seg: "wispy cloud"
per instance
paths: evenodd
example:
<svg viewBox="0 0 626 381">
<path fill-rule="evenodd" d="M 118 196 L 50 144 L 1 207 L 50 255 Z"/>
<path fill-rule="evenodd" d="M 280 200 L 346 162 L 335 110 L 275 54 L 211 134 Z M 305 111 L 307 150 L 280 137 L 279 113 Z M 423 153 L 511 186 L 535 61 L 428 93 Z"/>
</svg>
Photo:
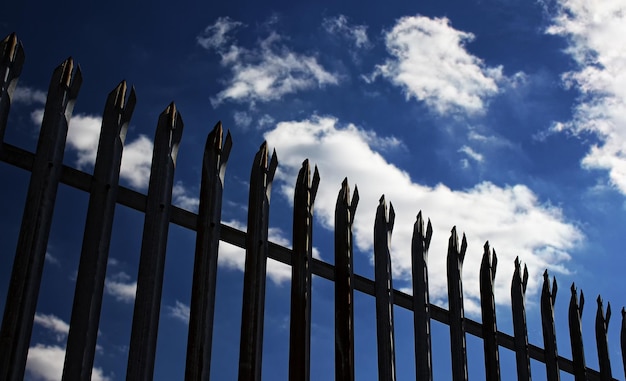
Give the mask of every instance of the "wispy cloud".
<svg viewBox="0 0 626 381">
<path fill-rule="evenodd" d="M 38 104 L 43 105 L 46 101 L 46 93 L 40 90 L 28 87 L 21 86 L 17 86 L 14 91 L 12 97 L 12 102 L 15 103 L 25 104 L 27 105 Z"/>
<path fill-rule="evenodd" d="M 334 35 L 338 35 L 349 40 L 358 48 L 366 48 L 371 46 L 367 33 L 367 26 L 363 25 L 353 25 L 349 24 L 347 17 L 343 15 L 337 15 L 339 16 L 325 18 L 322 23 L 323 28 L 329 33 Z"/>
<path fill-rule="evenodd" d="M 43 327 L 51 331 L 56 334 L 57 341 L 63 341 L 69 332 L 69 324 L 52 314 L 48 315 L 44 314 L 36 313 L 34 320 L 34 323 Z"/>
<path fill-rule="evenodd" d="M 105 293 L 114 297 L 118 301 L 129 303 L 134 302 L 136 293 L 137 285 L 137 281 L 131 281 L 131 277 L 127 274 L 123 272 L 118 273 L 113 275 L 105 280 Z"/>
<path fill-rule="evenodd" d="M 227 34 L 241 24 L 229 19 L 220 18 L 214 24 L 207 27 L 204 32 L 197 38 L 200 45 L 209 50 L 215 50 L 221 57 L 221 64 L 231 70 L 231 76 L 225 82 L 227 87 L 210 100 L 215 107 L 227 100 L 246 103 L 253 105 L 257 102 L 263 102 L 280 99 L 285 95 L 317 87 L 321 87 L 338 83 L 338 77 L 334 74 L 327 71 L 318 61 L 317 56 L 297 53 L 293 51 L 282 41 L 286 40 L 278 33 L 272 32 L 265 38 L 259 41 L 256 47 L 250 49 L 239 46 L 231 41 Z"/>
<path fill-rule="evenodd" d="M 488 67 L 479 58 L 467 52 L 465 45 L 474 39 L 474 34 L 454 29 L 447 18 L 431 18 L 418 16 L 400 18 L 391 30 L 385 33 L 386 48 L 392 57 L 377 67 L 372 76 L 366 80 L 372 80 L 378 76 L 382 76 L 403 89 L 407 99 L 414 98 L 425 103 L 434 113 L 441 114 L 460 112 L 470 114 L 479 114 L 485 112 L 485 101 L 499 92 L 498 82 L 503 79 L 502 67 Z"/>
<path fill-rule="evenodd" d="M 552 20 L 552 25 L 547 29 L 547 33 L 565 37 L 568 41 L 569 45 L 566 51 L 578 65 L 577 69 L 566 73 L 562 77 L 565 84 L 578 90 L 580 95 L 571 121 L 556 123 L 552 128 L 553 132 L 567 131 L 575 134 L 592 133 L 599 139 L 599 144 L 594 144 L 582 161 L 583 168 L 608 170 L 611 183 L 622 193 L 626 194 L 626 75 L 624 68 L 626 61 L 626 51 L 622 48 L 626 42 L 626 6 L 623 1 L 611 1 L 591 2 L 580 0 L 559 0 L 558 9 Z"/>
<path fill-rule="evenodd" d="M 500 264 L 495 286 L 497 303 L 508 303 L 514 257 L 518 256 L 528 264 L 531 275 L 540 274 L 546 267 L 555 272 L 568 273 L 567 263 L 570 259 L 570 252 L 583 238 L 581 231 L 564 217 L 559 209 L 547 203 L 542 203 L 528 187 L 522 184 L 501 186 L 488 182 L 482 182 L 469 189 L 454 190 L 443 184 L 430 187 L 414 182 L 407 173 L 387 161 L 368 144 L 370 132 L 366 132 L 351 124 L 341 126 L 336 118 L 315 116 L 301 121 L 282 122 L 265 134 L 268 144 L 276 149 L 281 158 L 276 187 L 291 200 L 293 193 L 293 185 L 304 158 L 308 158 L 320 169 L 321 180 L 315 204 L 315 216 L 327 228 L 333 228 L 336 196 L 343 178 L 348 175 L 351 186 L 358 185 L 360 197 L 354 224 L 355 242 L 362 252 L 371 253 L 373 244 L 371 231 L 379 198 L 383 194 L 394 205 L 396 212 L 392 252 L 394 276 L 400 280 L 409 280 L 411 272 L 411 237 L 416 215 L 420 209 L 432 220 L 434 230 L 429 267 L 431 299 L 441 302 L 447 295 L 445 256 L 450 229 L 457 224 L 460 231 L 467 232 L 469 247 L 463 275 L 467 309 L 469 313 L 479 313 L 479 287 L 478 276 L 483 243 L 488 240 L 497 250 Z M 530 276 L 528 294 L 536 293 L 539 289 L 539 276 Z"/>
<path fill-rule="evenodd" d="M 190 307 L 187 305 L 177 300 L 176 300 L 174 306 L 166 306 L 169 316 L 177 319 L 186 324 L 188 324 L 189 320 L 190 312 Z"/>
</svg>

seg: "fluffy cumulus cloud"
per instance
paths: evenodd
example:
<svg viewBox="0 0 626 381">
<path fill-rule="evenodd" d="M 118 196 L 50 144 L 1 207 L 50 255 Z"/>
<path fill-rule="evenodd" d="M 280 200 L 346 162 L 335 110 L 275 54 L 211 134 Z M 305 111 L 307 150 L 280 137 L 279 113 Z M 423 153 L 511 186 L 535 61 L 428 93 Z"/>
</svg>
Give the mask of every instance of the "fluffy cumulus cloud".
<svg viewBox="0 0 626 381">
<path fill-rule="evenodd" d="M 531 295 L 538 292 L 543 270 L 547 268 L 554 272 L 568 273 L 567 263 L 570 258 L 569 252 L 584 237 L 577 227 L 567 221 L 558 208 L 541 202 L 526 185 L 499 186 L 489 182 L 482 182 L 469 189 L 454 190 L 441 183 L 433 188 L 414 182 L 407 173 L 390 163 L 370 145 L 373 132 L 367 132 L 351 124 L 342 126 L 334 117 L 314 117 L 306 120 L 277 123 L 276 127 L 265 134 L 268 144 L 275 148 L 280 158 L 276 188 L 291 200 L 293 196 L 293 185 L 303 160 L 308 157 L 320 170 L 321 182 L 315 204 L 316 219 L 329 229 L 333 228 L 335 201 L 343 178 L 348 175 L 351 186 L 358 185 L 360 197 L 354 224 L 355 241 L 359 250 L 372 254 L 374 217 L 379 198 L 383 193 L 387 200 L 392 202 L 396 211 L 396 219 L 392 240 L 392 256 L 394 275 L 398 280 L 409 280 L 411 276 L 410 242 L 416 215 L 420 210 L 433 222 L 434 234 L 430 249 L 429 266 L 431 296 L 434 301 L 443 303 L 447 294 L 445 259 L 450 229 L 457 224 L 460 233 L 466 231 L 469 247 L 463 271 L 466 306 L 469 313 L 477 314 L 479 310 L 479 269 L 484 243 L 488 240 L 497 251 L 499 260 L 496 282 L 496 303 L 508 303 L 514 260 L 517 255 L 528 265 L 531 276 L 527 292 Z"/>
<path fill-rule="evenodd" d="M 61 379 L 65 357 L 65 348 L 58 345 L 47 345 L 39 343 L 29 348 L 27 360 L 26 371 L 31 380 L 42 381 L 57 381 Z M 35 317 L 35 324 L 36 324 L 48 330 L 57 336 L 57 341 L 63 341 L 69 332 L 69 325 L 65 322 L 56 316 L 37 313 Z M 105 376 L 101 368 L 93 368 L 91 379 L 95 381 L 110 381 L 109 377 Z"/>
<path fill-rule="evenodd" d="M 211 101 L 216 106 L 227 100 L 252 104 L 280 99 L 285 95 L 317 87 L 321 87 L 339 83 L 336 75 L 326 70 L 318 61 L 317 56 L 297 53 L 287 47 L 282 36 L 274 32 L 261 41 L 253 48 L 249 49 L 232 43 L 228 33 L 242 24 L 227 18 L 220 18 L 212 25 L 208 26 L 202 34 L 197 37 L 198 43 L 206 49 L 216 51 L 221 57 L 221 64 L 231 70 L 231 75 L 226 81 L 226 88 L 219 92 Z"/>
<path fill-rule="evenodd" d="M 134 303 L 137 286 L 137 281 L 132 281 L 130 276 L 122 271 L 109 277 L 105 281 L 105 293 L 114 297 L 118 301 L 129 303 Z"/>
<path fill-rule="evenodd" d="M 323 27 L 328 33 L 341 36 L 349 40 L 358 48 L 366 48 L 371 45 L 367 34 L 367 26 L 361 25 L 350 25 L 347 18 L 343 14 L 338 16 L 325 18 L 322 23 Z"/>
<path fill-rule="evenodd" d="M 454 29 L 447 18 L 430 18 L 422 16 L 400 18 L 392 29 L 385 33 L 386 48 L 392 57 L 377 67 L 370 80 L 378 76 L 382 76 L 403 89 L 407 99 L 412 98 L 422 101 L 437 114 L 458 113 L 478 114 L 484 112 L 486 100 L 499 92 L 498 82 L 503 79 L 502 67 L 488 67 L 478 58 L 468 52 L 465 45 L 474 39 L 473 34 Z"/>
<path fill-rule="evenodd" d="M 553 131 L 569 131 L 576 134 L 585 133 L 594 133 L 600 142 L 592 147 L 581 163 L 585 168 L 608 170 L 611 183 L 626 195 L 626 70 L 626 50 L 622 48 L 626 42 L 626 2 L 618 0 L 594 2 L 579 0 L 560 0 L 558 10 L 547 33 L 566 37 L 570 45 L 566 51 L 576 63 L 578 68 L 563 75 L 564 84 L 575 88 L 580 92 L 579 103 L 575 106 L 573 120 L 553 125 Z"/>
</svg>

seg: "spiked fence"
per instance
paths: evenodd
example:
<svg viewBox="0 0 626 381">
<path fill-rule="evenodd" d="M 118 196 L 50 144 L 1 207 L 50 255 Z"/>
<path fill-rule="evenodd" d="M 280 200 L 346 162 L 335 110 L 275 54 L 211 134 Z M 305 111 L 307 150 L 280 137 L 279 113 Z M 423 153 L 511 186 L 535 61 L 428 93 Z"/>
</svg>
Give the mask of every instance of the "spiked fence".
<svg viewBox="0 0 626 381">
<path fill-rule="evenodd" d="M 511 289 L 514 336 L 497 330 L 493 285 L 497 264 L 497 254 L 485 243 L 480 272 L 482 324 L 464 317 L 461 275 L 467 244 L 464 235 L 460 244 L 456 229 L 452 229 L 447 253 L 448 311 L 429 302 L 427 256 L 433 231 L 429 220 L 425 227 L 421 211 L 415 223 L 412 244 L 412 297 L 393 288 L 389 243 L 395 219 L 394 207 L 381 197 L 374 223 L 374 281 L 353 273 L 352 225 L 359 199 L 356 188 L 351 198 L 347 178 L 340 187 L 335 212 L 335 266 L 312 258 L 313 206 L 320 178 L 316 167 L 312 177 L 309 163 L 305 160 L 298 176 L 294 194 L 293 250 L 268 241 L 271 184 L 278 164 L 276 153 L 270 156 L 265 142 L 255 156 L 250 181 L 247 232 L 221 224 L 222 198 L 225 171 L 232 144 L 229 132 L 224 139 L 222 126 L 219 122 L 208 136 L 203 161 L 199 210 L 196 214 L 171 205 L 175 163 L 183 129 L 182 117 L 171 103 L 159 117 L 155 137 L 151 172 L 147 196 L 119 185 L 119 174 L 125 136 L 136 102 L 133 88 L 127 98 L 127 85 L 123 81 L 107 96 L 98 149 L 93 175 L 62 165 L 68 124 L 83 76 L 70 57 L 53 71 L 37 148 L 35 154 L 3 142 L 11 100 L 25 58 L 21 44 L 13 33 L 0 43 L 0 160 L 31 172 L 30 181 L 0 333 L 0 380 L 23 380 L 58 185 L 63 183 L 90 194 L 63 371 L 63 380 L 90 380 L 93 366 L 113 219 L 116 203 L 144 212 L 145 216 L 127 369 L 127 380 L 150 380 L 153 376 L 168 230 L 171 223 L 196 231 L 196 242 L 185 376 L 187 380 L 209 380 L 219 241 L 231 243 L 246 250 L 238 380 L 259 380 L 261 376 L 266 270 L 268 257 L 292 266 L 289 371 L 289 380 L 308 380 L 310 376 L 310 355 L 312 273 L 335 283 L 335 379 L 354 380 L 354 291 L 375 296 L 379 380 L 395 380 L 394 305 L 414 312 L 416 380 L 432 380 L 431 318 L 450 326 L 451 370 L 455 381 L 468 379 L 466 333 L 483 339 L 486 379 L 500 380 L 499 348 L 515 351 L 518 380 L 531 380 L 530 359 L 545 363 L 547 380 L 559 380 L 561 371 L 573 374 L 576 380 L 613 380 L 608 350 L 607 331 L 611 313 L 610 303 L 605 314 L 600 296 L 597 301 L 596 335 L 599 371 L 586 367 L 581 326 L 584 297 L 572 284 L 569 317 L 572 360 L 557 354 L 554 308 L 557 285 L 545 272 L 540 304 L 544 349 L 528 343 L 524 299 L 529 271 L 516 259 Z M 626 311 L 622 310 L 621 346 L 623 354 L 626 348 Z"/>
</svg>

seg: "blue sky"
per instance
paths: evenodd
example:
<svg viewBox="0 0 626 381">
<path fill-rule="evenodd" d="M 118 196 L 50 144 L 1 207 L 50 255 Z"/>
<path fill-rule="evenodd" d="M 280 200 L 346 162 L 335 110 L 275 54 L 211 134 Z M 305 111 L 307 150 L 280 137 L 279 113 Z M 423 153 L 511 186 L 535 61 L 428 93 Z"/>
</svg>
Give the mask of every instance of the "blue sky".
<svg viewBox="0 0 626 381">
<path fill-rule="evenodd" d="M 234 143 L 226 174 L 223 222 L 245 230 L 248 177 L 253 156 L 264 139 L 277 153 L 279 165 L 272 193 L 270 239 L 277 243 L 290 246 L 293 185 L 303 159 L 308 158 L 319 167 L 321 182 L 315 205 L 314 246 L 318 257 L 332 264 L 333 210 L 342 179 L 359 186 L 360 200 L 354 223 L 357 273 L 373 279 L 372 251 L 375 208 L 382 193 L 397 210 L 391 250 L 396 287 L 410 292 L 410 242 L 414 218 L 421 209 L 435 228 L 429 256 L 431 302 L 446 306 L 445 252 L 451 226 L 466 232 L 469 245 L 463 272 L 466 315 L 480 322 L 478 270 L 484 242 L 488 239 L 500 259 L 495 283 L 499 330 L 512 333 L 509 289 L 516 255 L 528 266 L 527 312 L 530 342 L 542 346 L 539 301 L 542 273 L 547 268 L 559 281 L 556 310 L 559 353 L 570 358 L 567 318 L 568 286 L 573 282 L 588 295 L 583 320 L 588 366 L 597 367 L 593 326 L 598 293 L 618 311 L 623 299 L 622 227 L 626 225 L 626 93 L 626 1 L 543 0 L 534 2 L 518 0 L 443 1 L 434 3 L 392 2 L 369 6 L 354 2 L 319 2 L 307 5 L 294 2 L 200 4 L 176 5 L 166 2 L 88 4 L 23 1 L 2 5 L 0 35 L 16 32 L 24 45 L 26 60 L 15 96 L 4 141 L 34 151 L 50 74 L 69 55 L 81 65 L 84 80 L 70 125 L 64 163 L 88 172 L 92 171 L 105 96 L 123 79 L 135 86 L 138 100 L 127 137 L 122 164 L 121 184 L 145 193 L 158 114 L 174 100 L 186 124 L 177 161 L 174 203 L 192 211 L 196 209 L 205 136 L 219 119 L 232 133 Z M 29 380 L 59 379 L 67 333 L 88 195 L 61 185 L 50 241 L 27 368 Z M 93 379 L 115 380 L 124 379 L 143 221 L 143 214 L 117 206 Z M 155 375 L 157 381 L 183 378 L 195 234 L 172 224 L 169 237 Z M 234 379 L 237 370 L 244 253 L 224 243 L 221 247 L 212 371 L 215 379 Z M 269 261 L 263 378 L 274 380 L 287 379 L 290 268 Z M 3 186 L 1 207 L 0 308 L 4 305 L 29 173 L 0 163 Z M 333 377 L 333 284 L 315 277 L 313 288 L 313 379 Z M 360 294 L 356 299 L 357 380 L 376 379 L 374 299 Z M 397 363 L 399 380 L 414 377 L 411 314 L 396 308 Z M 433 322 L 435 379 L 449 379 L 448 328 Z M 618 313 L 608 329 L 614 376 L 622 377 L 618 337 Z M 468 337 L 471 378 L 482 379 L 482 342 Z M 514 354 L 502 349 L 503 379 L 514 379 Z M 534 376 L 542 379 L 542 365 L 532 362 Z"/>
</svg>

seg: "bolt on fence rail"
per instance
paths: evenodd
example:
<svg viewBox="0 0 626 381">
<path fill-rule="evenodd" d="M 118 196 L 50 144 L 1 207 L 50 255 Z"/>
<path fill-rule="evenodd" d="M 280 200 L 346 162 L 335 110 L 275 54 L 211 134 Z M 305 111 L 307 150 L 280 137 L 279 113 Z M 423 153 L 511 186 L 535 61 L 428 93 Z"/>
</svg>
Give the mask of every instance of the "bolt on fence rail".
<svg viewBox="0 0 626 381">
<path fill-rule="evenodd" d="M 545 271 L 541 299 L 541 312 L 544 349 L 528 343 L 524 297 L 529 273 L 516 258 L 511 288 L 514 336 L 498 331 L 493 289 L 498 256 L 486 242 L 480 270 L 480 285 L 482 324 L 464 317 L 461 271 L 468 243 L 463 235 L 460 246 L 456 228 L 452 229 L 448 247 L 447 266 L 449 310 L 430 304 L 428 289 L 428 253 L 433 229 L 429 220 L 425 229 L 421 211 L 417 214 L 412 241 L 413 296 L 393 289 L 389 243 L 395 218 L 394 207 L 381 196 L 374 224 L 374 281 L 353 273 L 352 225 L 359 199 L 356 186 L 351 198 L 347 177 L 340 186 L 335 212 L 335 266 L 312 258 L 313 207 L 320 177 L 316 167 L 312 178 L 309 160 L 304 161 L 297 179 L 294 197 L 293 250 L 268 241 L 268 228 L 271 186 L 278 163 L 276 152 L 270 156 L 265 142 L 255 156 L 250 179 L 247 233 L 221 224 L 222 199 L 225 171 L 232 144 L 230 133 L 225 136 L 221 122 L 208 134 L 203 160 L 199 210 L 196 214 L 171 205 L 175 163 L 183 129 L 182 117 L 172 102 L 160 116 L 156 130 L 150 180 L 147 196 L 119 185 L 119 172 L 125 137 L 136 101 L 134 88 L 126 99 L 127 83 L 121 82 L 108 96 L 104 110 L 99 144 L 93 175 L 62 165 L 69 120 L 82 82 L 81 72 L 70 57 L 53 71 L 36 153 L 32 153 L 3 142 L 13 93 L 24 62 L 24 51 L 15 33 L 0 41 L 0 160 L 31 172 L 30 181 L 0 333 L 0 380 L 23 380 L 58 185 L 63 183 L 90 194 L 64 364 L 63 380 L 90 380 L 93 366 L 112 225 L 116 203 L 144 212 L 145 218 L 127 370 L 127 380 L 149 380 L 153 377 L 168 229 L 171 222 L 197 232 L 185 376 L 186 380 L 209 380 L 210 372 L 218 247 L 220 240 L 246 249 L 239 366 L 239 380 L 261 380 L 266 267 L 268 257 L 292 266 L 289 380 L 310 379 L 310 355 L 312 273 L 335 283 L 335 375 L 337 380 L 354 380 L 354 290 L 376 297 L 379 380 L 396 380 L 393 305 L 414 311 L 416 380 L 432 380 L 431 318 L 450 326 L 452 379 L 467 380 L 466 333 L 483 339 L 486 376 L 488 380 L 500 380 L 499 347 L 515 351 L 518 380 L 531 380 L 530 358 L 545 363 L 547 380 L 560 380 L 560 370 L 572 374 L 576 380 L 614 380 L 609 359 L 607 331 L 611 315 L 610 303 L 604 312 L 602 297 L 598 297 L 595 327 L 599 371 L 586 367 L 581 324 L 585 296 L 572 283 L 568 317 L 573 360 L 557 355 L 554 312 L 557 284 Z M 621 341 L 623 366 L 626 372 L 626 311 L 622 309 Z"/>
</svg>

